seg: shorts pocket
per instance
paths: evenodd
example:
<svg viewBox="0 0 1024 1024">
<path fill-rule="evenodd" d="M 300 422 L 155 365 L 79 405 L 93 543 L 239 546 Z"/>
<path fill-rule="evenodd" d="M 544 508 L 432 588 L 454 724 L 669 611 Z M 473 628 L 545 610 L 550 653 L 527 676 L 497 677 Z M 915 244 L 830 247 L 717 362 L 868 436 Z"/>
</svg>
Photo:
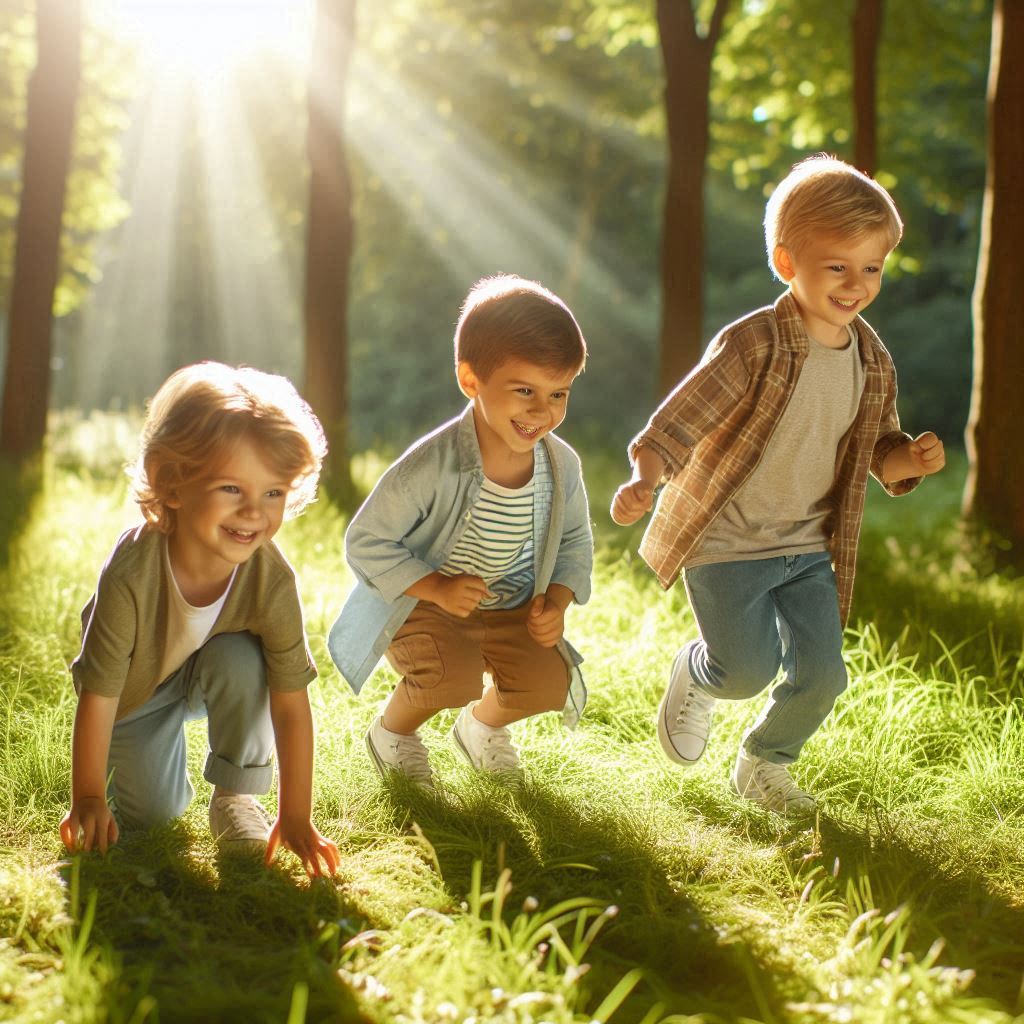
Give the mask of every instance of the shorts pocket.
<svg viewBox="0 0 1024 1024">
<path fill-rule="evenodd" d="M 444 676 L 444 666 L 434 637 L 429 634 L 421 633 L 408 635 L 394 640 L 387 649 L 386 656 L 391 665 L 411 684 L 420 688 L 428 689 L 437 686 Z"/>
</svg>

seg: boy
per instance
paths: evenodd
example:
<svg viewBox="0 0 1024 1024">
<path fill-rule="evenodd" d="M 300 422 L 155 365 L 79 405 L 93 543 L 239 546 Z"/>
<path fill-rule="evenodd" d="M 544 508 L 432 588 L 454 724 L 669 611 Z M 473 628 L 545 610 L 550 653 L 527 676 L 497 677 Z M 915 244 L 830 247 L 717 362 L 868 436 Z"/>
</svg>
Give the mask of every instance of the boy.
<svg viewBox="0 0 1024 1024">
<path fill-rule="evenodd" d="M 135 499 L 146 521 L 121 536 L 101 572 L 95 593 L 83 611 L 83 646 L 71 669 L 79 699 L 73 733 L 71 807 L 59 829 L 67 848 L 106 850 L 124 828 L 145 828 L 182 815 L 195 793 L 186 772 L 185 720 L 208 714 L 210 749 L 203 775 L 215 786 L 209 808 L 210 829 L 224 851 L 262 853 L 268 865 L 279 844 L 297 853 L 310 875 L 338 869 L 339 850 L 311 824 L 313 730 L 306 686 L 317 674 L 307 647 L 293 571 L 272 540 L 286 515 L 297 515 L 313 499 L 326 444 L 318 421 L 286 378 L 210 362 L 181 368 L 166 381 L 150 403 L 134 478 Z M 271 788 L 275 740 L 280 766 L 279 813 L 272 827 L 255 795 Z M 108 776 L 114 811 L 106 802 Z"/>
<path fill-rule="evenodd" d="M 573 600 L 583 604 L 589 597 L 593 545 L 579 458 L 552 433 L 565 417 L 571 384 L 584 367 L 587 346 L 575 318 L 561 300 L 540 285 L 511 275 L 480 280 L 464 302 L 454 339 L 457 383 L 470 402 L 465 412 L 419 440 L 387 470 L 352 521 L 346 535 L 346 555 L 358 580 L 329 636 L 329 650 L 343 675 L 357 692 L 383 653 L 402 677 L 382 715 L 375 718 L 365 738 L 371 757 L 382 775 L 395 771 L 428 788 L 433 775 L 417 728 L 442 708 L 462 708 L 452 732 L 457 749 L 477 768 L 495 772 L 514 772 L 519 762 L 507 728 L 512 722 L 549 710 L 581 711 L 579 657 L 563 639 L 564 611 Z M 483 672 L 490 672 L 493 683 L 481 697 Z"/>
<path fill-rule="evenodd" d="M 685 584 L 700 636 L 677 653 L 658 713 L 658 737 L 668 758 L 689 768 L 704 753 L 715 700 L 749 698 L 771 684 L 781 665 L 783 677 L 742 742 L 731 781 L 734 791 L 781 814 L 809 814 L 816 808 L 814 797 L 798 788 L 788 770 L 848 682 L 841 654 L 842 629 L 850 610 L 857 543 L 869 470 L 893 496 L 906 493 L 944 465 L 943 443 L 931 432 L 912 439 L 898 427 L 895 368 L 877 336 L 859 315 L 879 293 L 884 261 L 902 236 L 902 223 L 891 198 L 881 186 L 842 161 L 820 155 L 798 164 L 771 195 L 764 222 L 771 270 L 790 288 L 776 302 L 721 330 L 700 364 L 677 386 L 630 445 L 633 474 L 612 499 L 612 517 L 621 526 L 634 522 L 650 509 L 655 486 L 666 483 L 639 551 L 667 589 L 685 569 Z"/>
</svg>

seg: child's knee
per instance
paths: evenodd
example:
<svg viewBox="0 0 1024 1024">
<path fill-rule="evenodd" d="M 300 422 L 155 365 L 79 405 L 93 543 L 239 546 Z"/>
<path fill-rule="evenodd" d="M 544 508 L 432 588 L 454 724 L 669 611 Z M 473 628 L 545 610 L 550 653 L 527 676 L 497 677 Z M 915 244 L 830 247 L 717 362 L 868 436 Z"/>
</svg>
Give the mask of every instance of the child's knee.
<svg viewBox="0 0 1024 1024">
<path fill-rule="evenodd" d="M 257 637 L 247 632 L 236 632 L 217 635 L 206 642 L 200 653 L 203 672 L 234 676 L 247 679 L 254 679 L 262 683 L 265 678 L 266 671 L 261 642 Z"/>
<path fill-rule="evenodd" d="M 731 653 L 728 659 L 720 658 L 710 654 L 707 660 L 707 674 L 714 685 L 707 691 L 717 698 L 740 700 L 755 696 L 765 690 L 774 680 L 778 672 L 780 661 L 778 657 L 765 657 L 749 651 Z"/>
</svg>

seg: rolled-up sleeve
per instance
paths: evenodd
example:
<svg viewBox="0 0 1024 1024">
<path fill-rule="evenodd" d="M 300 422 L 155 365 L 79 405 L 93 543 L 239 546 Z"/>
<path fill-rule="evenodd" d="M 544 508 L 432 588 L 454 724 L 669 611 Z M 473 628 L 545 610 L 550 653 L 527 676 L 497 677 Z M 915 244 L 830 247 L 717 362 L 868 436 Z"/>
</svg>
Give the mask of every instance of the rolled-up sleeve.
<svg viewBox="0 0 1024 1024">
<path fill-rule="evenodd" d="M 267 684 L 270 690 L 285 692 L 303 689 L 317 676 L 316 667 L 308 647 L 301 604 L 293 576 L 289 575 L 276 586 L 263 611 L 259 633 L 267 670 Z"/>
<path fill-rule="evenodd" d="M 886 363 L 886 389 L 885 404 L 880 418 L 877 438 L 871 456 L 870 472 L 891 496 L 901 496 L 915 489 L 922 482 L 923 477 L 914 477 L 896 481 L 884 482 L 882 475 L 883 465 L 887 456 L 895 449 L 913 439 L 901 428 L 896 406 L 897 390 L 895 372 L 890 360 Z"/>
</svg>

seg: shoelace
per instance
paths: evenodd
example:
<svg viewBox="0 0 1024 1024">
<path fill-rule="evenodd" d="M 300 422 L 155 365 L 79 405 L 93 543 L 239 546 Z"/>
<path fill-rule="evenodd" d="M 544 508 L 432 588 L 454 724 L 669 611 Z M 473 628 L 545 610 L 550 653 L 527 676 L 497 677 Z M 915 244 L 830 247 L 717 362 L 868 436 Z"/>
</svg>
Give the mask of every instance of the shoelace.
<svg viewBox="0 0 1024 1024">
<path fill-rule="evenodd" d="M 690 731 L 695 735 L 706 737 L 709 731 L 710 718 L 709 712 L 713 704 L 713 698 L 706 695 L 692 684 L 681 706 L 675 720 L 676 732 L 682 731 L 680 727 L 687 724 L 695 728 Z M 696 712 L 700 716 L 688 721 L 687 719 L 691 712 Z"/>
<path fill-rule="evenodd" d="M 216 802 L 217 811 L 228 819 L 232 831 L 239 838 L 263 838 L 266 834 L 269 824 L 261 806 L 254 800 L 239 797 L 229 798 L 221 797 Z"/>
<path fill-rule="evenodd" d="M 427 750 L 419 739 L 413 736 L 404 736 L 393 744 L 396 756 L 403 772 L 412 779 L 431 778 L 431 773 Z"/>
<path fill-rule="evenodd" d="M 795 782 L 784 765 L 780 765 L 769 762 L 764 762 L 755 769 L 755 779 L 764 792 L 773 799 L 779 798 L 784 804 L 789 796 L 795 794 L 804 795 Z"/>
<path fill-rule="evenodd" d="M 504 728 L 494 730 L 485 738 L 481 757 L 484 768 L 491 770 L 513 770 L 519 768 L 519 761 L 518 756 L 511 744 L 509 731 Z"/>
</svg>

